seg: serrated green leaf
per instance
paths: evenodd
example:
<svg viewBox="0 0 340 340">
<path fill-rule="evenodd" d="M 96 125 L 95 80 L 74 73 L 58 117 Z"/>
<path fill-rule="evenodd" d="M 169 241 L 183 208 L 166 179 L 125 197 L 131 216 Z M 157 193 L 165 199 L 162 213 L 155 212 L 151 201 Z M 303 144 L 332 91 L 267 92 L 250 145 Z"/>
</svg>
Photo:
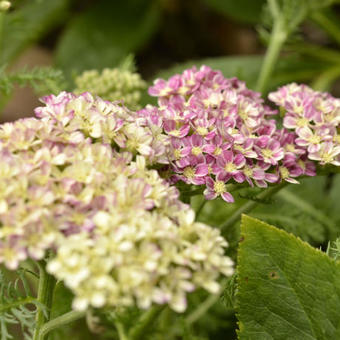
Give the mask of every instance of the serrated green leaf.
<svg viewBox="0 0 340 340">
<path fill-rule="evenodd" d="M 80 72 L 89 69 L 101 69 L 105 67 L 113 67 L 118 65 L 121 60 L 131 53 L 137 50 L 146 43 L 155 31 L 158 23 L 160 13 L 158 4 L 154 1 L 141 1 L 137 0 L 123 1 L 101 0 L 89 8 L 89 10 L 74 18 L 62 36 L 57 48 L 56 55 L 56 64 L 60 67 L 69 75 L 73 72 Z"/>
<path fill-rule="evenodd" d="M 237 1 L 231 0 L 205 0 L 206 5 L 216 10 L 220 13 L 224 14 L 233 18 L 237 20 L 243 21 L 249 23 L 255 23 L 259 22 L 262 9 L 263 6 L 266 2 L 266 0 L 241 0 Z"/>
<path fill-rule="evenodd" d="M 22 7 L 5 16 L 1 46 L 1 63 L 9 63 L 24 49 L 29 45 L 37 41 L 41 36 L 45 35 L 63 19 L 65 18 L 70 0 L 49 0 L 43 2 L 33 1 L 29 1 Z"/>
<path fill-rule="evenodd" d="M 258 220 L 247 216 L 243 216 L 241 228 L 242 238 L 239 249 L 237 274 L 238 274 L 237 310 L 239 322 L 239 340 L 264 340 L 268 339 L 275 340 L 335 340 L 340 338 L 340 263 L 333 260 L 325 254 L 303 242 L 294 236 Z"/>
</svg>

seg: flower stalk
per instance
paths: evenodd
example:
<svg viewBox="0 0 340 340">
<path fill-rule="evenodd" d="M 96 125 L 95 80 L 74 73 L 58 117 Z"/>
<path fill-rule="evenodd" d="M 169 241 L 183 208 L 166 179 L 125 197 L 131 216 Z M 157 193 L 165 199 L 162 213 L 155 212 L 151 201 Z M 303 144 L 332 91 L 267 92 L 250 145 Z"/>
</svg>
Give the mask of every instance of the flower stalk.
<svg viewBox="0 0 340 340">
<path fill-rule="evenodd" d="M 226 221 L 226 222 L 220 225 L 220 230 L 221 228 L 222 234 L 224 232 L 237 221 L 240 219 L 242 214 L 244 214 L 248 213 L 256 207 L 259 203 L 258 201 L 259 201 L 270 198 L 283 188 L 289 183 L 285 182 L 282 182 L 282 183 L 269 188 L 263 191 L 259 194 L 256 197 L 256 202 L 255 200 L 251 201 L 249 201 L 244 204 L 233 213 Z"/>
<path fill-rule="evenodd" d="M 41 330 L 45 323 L 49 320 L 51 307 L 52 306 L 53 294 L 56 281 L 54 277 L 48 274 L 46 271 L 45 263 L 38 262 L 39 270 L 39 278 L 38 293 L 37 300 L 42 305 L 37 305 L 36 323 L 33 338 L 33 340 L 43 340 L 44 336 L 42 335 Z"/>
<path fill-rule="evenodd" d="M 129 331 L 127 340 L 137 340 L 141 339 L 143 334 L 147 329 L 151 327 L 160 314 L 164 307 L 165 306 L 153 306 L 143 314 L 142 315 L 135 326 Z"/>
<path fill-rule="evenodd" d="M 85 316 L 86 313 L 83 311 L 71 311 L 69 312 L 64 314 L 44 324 L 41 328 L 39 334 L 37 338 L 34 338 L 34 340 L 44 340 L 46 335 L 53 330 L 59 328 L 79 319 Z"/>
<path fill-rule="evenodd" d="M 274 20 L 274 25 L 270 36 L 269 45 L 265 55 L 263 63 L 261 69 L 256 87 L 256 90 L 260 92 L 266 92 L 268 86 L 268 82 L 272 74 L 277 61 L 281 50 L 286 40 L 288 35 L 285 29 L 285 24 L 283 15 L 281 14 L 277 4 L 276 0 L 268 0 L 268 4 Z"/>
</svg>

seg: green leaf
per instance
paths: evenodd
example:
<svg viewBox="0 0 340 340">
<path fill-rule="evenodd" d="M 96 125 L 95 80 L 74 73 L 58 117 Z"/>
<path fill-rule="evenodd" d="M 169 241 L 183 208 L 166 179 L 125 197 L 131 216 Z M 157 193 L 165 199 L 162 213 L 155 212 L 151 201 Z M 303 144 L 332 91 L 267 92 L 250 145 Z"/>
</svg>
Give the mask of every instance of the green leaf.
<svg viewBox="0 0 340 340">
<path fill-rule="evenodd" d="M 20 8 L 6 15 L 4 25 L 2 36 L 3 38 L 1 49 L 1 63 L 8 63 L 27 47 L 45 35 L 53 28 L 65 18 L 70 0 L 49 0 L 44 2 L 38 1 L 27 1 L 27 4 Z"/>
<path fill-rule="evenodd" d="M 221 13 L 231 17 L 237 20 L 242 21 L 249 23 L 256 23 L 260 21 L 261 13 L 263 5 L 266 3 L 266 0 L 240 0 L 236 1 L 232 0 L 204 0 L 207 5 Z"/>
<path fill-rule="evenodd" d="M 244 340 L 252 339 L 265 340 L 311 340 L 316 339 L 321 340 L 340 339 L 340 263 L 335 261 L 319 250 L 311 247 L 294 236 L 258 220 L 247 216 L 243 216 L 241 228 L 242 237 L 239 249 L 237 274 L 238 278 L 237 308 L 239 323 L 239 339 Z"/>
<path fill-rule="evenodd" d="M 113 67 L 118 65 L 121 60 L 129 54 L 136 51 L 146 43 L 154 33 L 159 21 L 159 5 L 154 1 L 141 1 L 137 0 L 123 1 L 101 0 L 89 8 L 89 10 L 72 19 L 72 20 L 62 36 L 56 51 L 56 64 L 60 67 L 69 75 L 73 72 L 80 72 L 89 69 L 101 69 L 105 67 Z"/>
</svg>

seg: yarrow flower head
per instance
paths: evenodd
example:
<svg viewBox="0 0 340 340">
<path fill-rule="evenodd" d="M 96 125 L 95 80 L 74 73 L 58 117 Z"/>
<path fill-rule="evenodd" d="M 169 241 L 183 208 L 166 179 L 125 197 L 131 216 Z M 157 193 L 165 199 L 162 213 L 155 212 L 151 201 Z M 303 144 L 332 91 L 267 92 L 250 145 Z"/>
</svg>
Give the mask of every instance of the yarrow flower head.
<svg viewBox="0 0 340 340">
<path fill-rule="evenodd" d="M 322 165 L 331 164 L 338 166 L 340 165 L 340 137 L 339 133 L 340 113 L 340 100 L 331 96 L 330 94 L 312 90 L 310 87 L 293 83 L 282 87 L 277 91 L 269 94 L 269 99 L 279 106 L 284 113 L 284 120 L 283 124 L 286 129 L 293 130 L 295 135 L 295 142 L 298 148 L 304 150 L 309 159 L 317 161 Z"/>
<path fill-rule="evenodd" d="M 142 117 L 120 105 L 95 98 L 87 93 L 78 96 L 64 92 L 57 96 L 49 96 L 42 99 L 46 106 L 35 109 L 38 118 L 28 118 L 0 125 L 0 263 L 4 263 L 9 269 L 16 269 L 20 262 L 28 258 L 42 259 L 49 248 L 55 256 L 48 264 L 48 271 L 64 282 L 75 294 L 73 305 L 75 309 L 83 310 L 89 307 L 118 306 L 130 306 L 136 304 L 141 308 L 147 308 L 152 304 L 167 304 L 176 311 L 181 312 L 186 308 L 186 294 L 198 288 L 203 288 L 214 294 L 219 290 L 218 276 L 232 274 L 232 261 L 223 254 L 227 244 L 218 230 L 194 221 L 194 212 L 179 200 L 179 192 L 161 177 L 156 170 L 151 169 L 152 164 L 163 160 L 169 138 L 163 132 L 156 116 Z"/>
<path fill-rule="evenodd" d="M 170 137 L 170 147 L 168 157 L 170 166 L 175 175 L 171 178 L 174 182 L 180 180 L 190 184 L 206 186 L 205 195 L 206 199 L 212 199 L 220 195 L 226 202 L 233 202 L 233 198 L 227 188 L 229 183 L 240 183 L 247 181 L 249 185 L 264 187 L 269 183 L 274 183 L 283 180 L 294 183 L 298 183 L 294 178 L 303 174 L 308 175 L 315 175 L 313 163 L 307 160 L 305 156 L 306 152 L 302 146 L 291 139 L 291 133 L 285 129 L 279 130 L 274 119 L 269 119 L 278 112 L 265 104 L 258 93 L 248 89 L 243 82 L 235 78 L 226 79 L 220 71 L 215 71 L 206 66 L 202 66 L 199 70 L 194 67 L 172 77 L 168 81 L 157 79 L 149 90 L 149 94 L 158 97 L 158 107 L 149 106 L 138 112 L 141 116 L 146 117 L 155 112 L 163 119 L 164 132 Z"/>
<path fill-rule="evenodd" d="M 145 82 L 138 73 L 134 73 L 129 70 L 121 68 L 114 68 L 112 69 L 106 68 L 101 72 L 94 70 L 89 70 L 84 72 L 75 79 L 76 86 L 75 93 L 80 94 L 87 91 L 97 95 L 106 100 L 113 101 L 121 101 L 128 107 L 132 109 L 140 108 L 139 104 L 141 97 L 141 91 L 147 87 Z"/>
</svg>

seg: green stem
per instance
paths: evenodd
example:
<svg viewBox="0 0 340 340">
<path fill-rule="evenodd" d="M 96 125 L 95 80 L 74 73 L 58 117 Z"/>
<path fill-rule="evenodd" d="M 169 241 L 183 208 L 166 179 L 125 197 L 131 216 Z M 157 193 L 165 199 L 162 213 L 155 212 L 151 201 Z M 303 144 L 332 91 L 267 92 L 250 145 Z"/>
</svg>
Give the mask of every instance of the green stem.
<svg viewBox="0 0 340 340">
<path fill-rule="evenodd" d="M 125 331 L 123 324 L 117 320 L 116 319 L 115 324 L 118 334 L 119 338 L 119 340 L 129 340 L 129 339 L 126 334 Z"/>
<path fill-rule="evenodd" d="M 49 320 L 54 288 L 56 282 L 53 276 L 49 275 L 46 271 L 45 267 L 45 263 L 38 262 L 39 270 L 39 281 L 37 299 L 41 305 L 40 308 L 38 305 L 37 309 L 35 329 L 33 337 L 33 340 L 44 340 L 43 336 L 41 336 L 40 332 L 45 323 Z"/>
<path fill-rule="evenodd" d="M 155 306 L 153 307 L 152 307 L 142 315 L 135 326 L 129 331 L 128 335 L 128 339 L 131 340 L 140 340 L 147 329 L 152 326 L 152 325 L 156 319 L 160 314 L 160 313 L 163 308 L 163 306 Z"/>
<path fill-rule="evenodd" d="M 203 197 L 202 201 L 201 202 L 196 211 L 196 219 L 198 219 L 200 214 L 202 211 L 204 207 L 207 202 L 207 200 Z"/>
<path fill-rule="evenodd" d="M 0 65 L 4 64 L 3 63 L 3 57 L 2 59 L 3 52 L 2 54 L 3 48 L 2 44 L 3 40 L 3 35 L 4 21 L 5 13 L 2 11 L 0 11 Z"/>
<path fill-rule="evenodd" d="M 269 6 L 272 2 L 272 10 L 274 18 L 274 25 L 271 34 L 269 42 L 269 46 L 266 52 L 259 76 L 256 86 L 256 90 L 262 93 L 267 90 L 269 80 L 272 75 L 274 68 L 279 56 L 280 51 L 287 38 L 287 33 L 284 28 L 284 19 L 282 15 L 278 11 L 275 1 L 269 1 Z"/>
<path fill-rule="evenodd" d="M 202 316 L 204 316 L 211 307 L 217 302 L 220 297 L 219 293 L 218 295 L 214 294 L 216 295 L 211 295 L 204 301 L 199 305 L 197 309 L 196 309 L 190 314 L 186 317 L 186 321 L 189 325 L 194 323 L 199 320 Z"/>
<path fill-rule="evenodd" d="M 43 340 L 46 335 L 53 330 L 77 320 L 85 316 L 86 313 L 83 311 L 71 311 L 69 312 L 64 314 L 51 320 L 43 325 L 40 330 L 39 335 L 37 338 L 33 338 L 39 340 Z"/>
<path fill-rule="evenodd" d="M 235 222 L 239 220 L 242 214 L 247 213 L 254 209 L 259 203 L 260 202 L 254 201 L 248 201 L 239 208 L 228 218 L 226 222 L 221 225 L 220 228 L 222 232 L 226 230 L 228 227 L 232 226 Z M 269 198 L 279 191 L 289 183 L 286 182 L 282 182 L 281 184 L 271 187 L 263 191 L 256 196 L 256 200 L 260 201 Z"/>
</svg>

